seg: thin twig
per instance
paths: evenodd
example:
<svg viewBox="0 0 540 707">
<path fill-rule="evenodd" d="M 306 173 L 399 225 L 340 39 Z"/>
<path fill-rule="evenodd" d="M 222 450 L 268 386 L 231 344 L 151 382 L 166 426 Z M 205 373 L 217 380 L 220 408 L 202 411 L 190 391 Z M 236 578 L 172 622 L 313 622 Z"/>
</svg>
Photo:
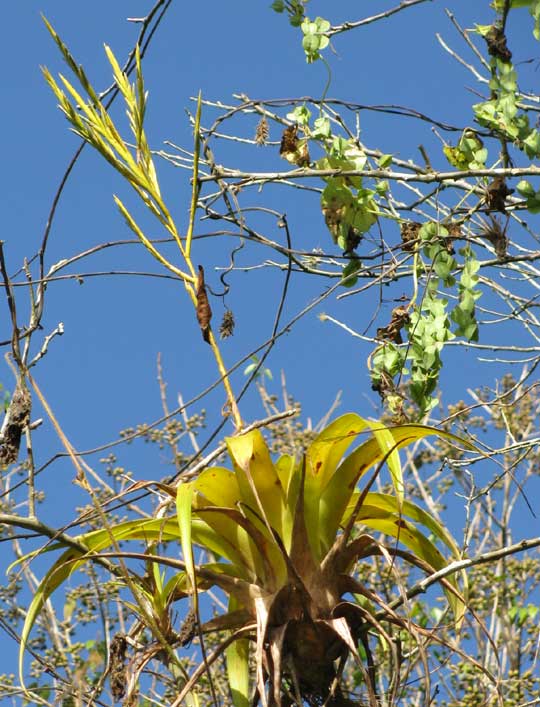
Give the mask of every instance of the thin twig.
<svg viewBox="0 0 540 707">
<path fill-rule="evenodd" d="M 410 589 L 406 591 L 406 598 L 409 599 L 425 592 L 428 587 L 446 577 L 473 566 L 490 563 L 502 558 L 528 550 L 535 548 L 540 546 L 540 537 L 536 537 L 528 540 L 524 540 L 509 546 L 486 552 L 473 558 L 455 561 L 443 568 L 414 584 Z M 391 608 L 394 609 L 404 603 L 404 597 L 400 597 L 390 604 Z"/>
<path fill-rule="evenodd" d="M 385 19 L 399 12 L 421 3 L 426 2 L 426 0 L 403 0 L 399 5 L 375 15 L 357 21 L 347 22 L 340 25 L 333 26 L 324 34 L 327 36 L 331 36 L 373 23 L 380 20 Z"/>
</svg>

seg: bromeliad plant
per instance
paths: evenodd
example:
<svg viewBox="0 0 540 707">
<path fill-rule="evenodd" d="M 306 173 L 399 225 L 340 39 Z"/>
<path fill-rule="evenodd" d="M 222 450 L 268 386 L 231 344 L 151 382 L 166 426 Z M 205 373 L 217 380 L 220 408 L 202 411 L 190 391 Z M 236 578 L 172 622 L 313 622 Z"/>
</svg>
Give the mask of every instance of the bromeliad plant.
<svg viewBox="0 0 540 707">
<path fill-rule="evenodd" d="M 447 566 L 447 555 L 460 559 L 459 549 L 445 528 L 420 507 L 405 499 L 398 449 L 438 430 L 420 425 L 385 427 L 350 413 L 329 424 L 299 460 L 286 454 L 274 463 L 259 430 L 228 438 L 227 445 L 233 468 L 209 467 L 195 480 L 162 489 L 176 500 L 176 514 L 112 524 L 96 499 L 94 506 L 104 527 L 47 547 L 65 550 L 43 579 L 28 610 L 21 640 L 20 672 L 22 681 L 24 651 L 37 618 L 49 596 L 86 562 L 97 563 L 115 577 L 124 593 L 130 592 L 128 607 L 137 621 L 129 636 L 135 655 L 126 674 L 124 636 L 111 645 L 109 669 L 112 697 L 135 700 L 138 678 L 150 659 L 162 659 L 184 683 L 172 704 L 198 705 L 196 682 L 204 670 L 226 649 L 232 701 L 238 707 L 248 707 L 252 690 L 263 705 L 344 704 L 339 678 L 350 657 L 361 672 L 369 707 L 379 705 L 377 672 L 372 655 L 374 640 L 391 656 L 392 678 L 384 687 L 391 703 L 399 691 L 401 654 L 395 632 L 420 641 L 426 631 L 414 623 L 406 608 L 406 593 L 399 572 L 400 563 L 429 574 Z M 106 49 L 118 89 L 124 98 L 135 147 L 122 138 L 100 97 L 51 26 L 47 25 L 65 60 L 83 88 L 82 96 L 64 76 L 56 81 L 45 69 L 45 76 L 74 131 L 102 155 L 131 185 L 141 202 L 176 243 L 183 264 L 174 266 L 149 240 L 122 201 L 114 199 L 124 219 L 151 255 L 181 280 L 195 308 L 204 339 L 211 347 L 222 377 L 236 430 L 243 425 L 218 346 L 212 332 L 202 267 L 196 271 L 192 256 L 193 228 L 198 195 L 200 100 L 195 121 L 193 184 L 189 226 L 182 237 L 163 198 L 143 125 L 147 99 L 137 52 L 135 85 L 131 85 L 110 50 Z M 348 254 L 378 216 L 377 191 L 365 189 L 359 179 L 347 183 L 329 178 L 321 200 L 327 223 L 335 240 Z M 229 631 L 221 646 L 190 677 L 185 673 L 178 649 L 194 635 Z M 228 611 L 204 623 L 200 623 L 199 592 L 218 586 L 228 597 Z M 465 610 L 466 577 L 452 577 L 440 583 L 457 627 Z M 334 140 L 327 158 L 331 166 L 364 168 L 364 157 L 346 141 Z M 370 563 L 374 556 L 386 564 L 388 577 L 384 597 L 372 586 L 359 580 L 358 565 Z M 174 601 L 192 598 L 191 622 L 178 634 L 170 611 Z M 385 463 L 389 469 L 394 493 L 375 492 L 372 487 Z M 324 26 L 308 23 L 312 51 L 324 48 Z M 195 566 L 192 545 L 205 549 L 210 559 Z M 158 550 L 165 544 L 172 547 L 181 545 L 182 561 Z M 123 548 L 126 541 L 143 541 L 145 552 L 129 552 Z M 325 145 L 330 136 L 323 115 L 316 127 Z M 360 434 L 370 434 L 347 458 L 342 456 Z M 146 571 L 141 577 L 133 568 L 132 559 L 144 560 Z M 167 580 L 163 567 L 175 569 Z"/>
<path fill-rule="evenodd" d="M 176 514 L 150 520 L 128 522 L 78 536 L 45 576 L 29 609 L 22 636 L 23 651 L 38 613 L 46 600 L 83 562 L 111 562 L 111 558 L 139 557 L 153 567 L 142 579 L 130 570 L 128 586 L 137 598 L 132 610 L 152 632 L 155 643 L 144 646 L 143 657 L 133 661 L 138 674 L 147 661 L 168 649 L 170 661 L 179 661 L 175 649 L 187 638 L 174 632 L 170 618 L 172 601 L 191 595 L 198 615 L 198 594 L 211 587 L 218 587 L 228 596 L 228 610 L 198 627 L 199 635 L 225 630 L 231 632 L 221 645 L 185 683 L 173 704 L 178 706 L 186 697 L 196 705 L 196 682 L 209 663 L 226 649 L 232 701 L 238 707 L 248 707 L 253 687 L 262 705 L 308 704 L 344 704 L 338 680 L 349 656 L 362 673 L 369 706 L 378 706 L 376 669 L 372 657 L 373 642 L 378 640 L 390 654 L 394 676 L 388 687 L 390 705 L 400 685 L 400 656 L 395 631 L 417 639 L 428 634 L 402 609 L 405 589 L 398 577 L 398 561 L 429 574 L 446 567 L 448 559 L 460 559 L 460 551 L 447 530 L 422 508 L 404 498 L 404 487 L 398 450 L 430 434 L 441 434 L 458 443 L 457 438 L 424 425 L 405 425 L 389 428 L 351 413 L 336 419 L 314 440 L 300 460 L 285 454 L 274 463 L 259 429 L 226 439 L 233 468 L 209 467 L 194 480 L 164 489 L 176 499 Z M 386 562 L 388 579 L 384 597 L 357 577 L 355 569 L 375 556 Z M 466 576 L 446 580 L 441 584 L 456 627 L 462 621 L 465 609 Z M 385 463 L 390 473 L 394 493 L 375 492 L 372 485 Z M 157 543 L 181 543 L 183 562 L 154 552 Z M 148 544 L 146 553 L 119 552 L 118 543 L 129 540 L 143 540 Z M 191 543 L 205 549 L 212 559 L 195 567 Z M 165 582 L 158 565 L 176 568 L 176 574 Z M 367 437 L 349 456 L 343 456 L 351 444 L 365 433 Z M 396 601 L 387 601 L 394 587 Z M 256 665 L 254 678 L 249 671 L 251 664 Z"/>
</svg>

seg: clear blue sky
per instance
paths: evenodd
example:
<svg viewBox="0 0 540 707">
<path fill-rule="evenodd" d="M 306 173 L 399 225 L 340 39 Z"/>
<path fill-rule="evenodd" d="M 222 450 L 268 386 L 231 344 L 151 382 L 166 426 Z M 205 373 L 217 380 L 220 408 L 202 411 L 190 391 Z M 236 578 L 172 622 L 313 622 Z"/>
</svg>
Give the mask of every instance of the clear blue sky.
<svg viewBox="0 0 540 707">
<path fill-rule="evenodd" d="M 34 374 L 70 440 L 77 449 L 88 449 L 116 438 L 120 429 L 159 418 L 162 412 L 156 376 L 156 355 L 161 352 L 172 408 L 178 391 L 188 400 L 217 378 L 209 347 L 201 339 L 191 307 L 180 284 L 160 278 L 94 277 L 53 283 L 48 287 L 43 332 L 35 338 L 36 351 L 46 335 L 63 321 L 66 334 L 55 340 Z M 56 188 L 78 143 L 59 111 L 38 67 L 45 65 L 54 73 L 67 71 L 41 20 L 42 12 L 63 38 L 100 91 L 111 83 L 103 43 L 109 44 L 121 62 L 132 47 L 139 27 L 125 18 L 145 16 L 153 2 L 138 0 L 87 3 L 46 0 L 8 3 L 3 9 L 1 146 L 2 232 L 10 273 L 37 252 Z M 175 0 L 158 30 L 143 65 L 150 95 L 147 129 L 152 147 L 158 150 L 166 139 L 190 148 L 192 136 L 184 112 L 200 88 L 205 97 L 229 102 L 233 93 L 241 92 L 260 99 L 322 94 L 327 77 L 323 64 L 306 65 L 298 32 L 269 8 L 270 1 L 186 3 Z M 470 86 L 476 89 L 472 77 L 442 50 L 433 34 L 438 31 L 455 47 L 463 48 L 443 9 L 450 6 L 462 26 L 471 27 L 474 21 L 487 24 L 493 17 L 479 13 L 484 3 L 457 0 L 422 4 L 384 22 L 335 38 L 335 54 L 326 52 L 333 71 L 329 96 L 370 104 L 401 104 L 462 127 L 472 123 Z M 305 416 L 317 421 L 341 389 L 343 394 L 342 412 L 353 410 L 370 416 L 377 413 L 364 362 L 370 350 L 342 332 L 317 320 L 318 309 L 308 315 L 276 346 L 267 363 L 275 375 L 268 391 L 279 393 L 279 371 L 285 370 L 290 392 L 302 402 Z M 112 193 L 129 194 L 106 163 L 86 148 L 65 189 L 52 230 L 47 266 L 103 242 L 133 237 L 114 207 Z M 222 347 L 228 366 L 269 337 L 283 274 L 258 271 L 231 276 L 232 290 L 227 302 L 237 315 L 237 334 Z M 391 122 L 367 115 L 363 127 L 368 143 L 405 158 L 420 144 L 436 145 L 428 127 L 413 121 Z M 51 466 L 39 479 L 48 496 L 43 518 L 55 524 L 72 518 L 74 505 L 83 499 L 72 485 L 73 469 L 67 462 Z M 300 248 L 329 247 L 329 236 L 318 209 L 299 208 L 294 194 L 284 189 L 275 206 L 288 214 L 295 245 Z M 140 247 L 112 248 L 71 268 L 68 272 L 131 270 L 160 272 L 159 268 Z M 137 479 L 159 478 L 170 471 L 155 450 L 139 444 L 117 451 L 121 464 L 132 469 Z M 159 162 L 162 187 L 183 228 L 187 225 L 189 174 Z M 334 22 L 357 18 L 360 5 L 366 14 L 396 4 L 385 2 L 349 2 L 311 2 L 308 14 L 327 16 Z M 299 277 L 293 281 L 283 322 L 332 283 Z M 323 305 L 355 329 L 377 303 L 373 301 L 345 300 L 343 305 Z M 198 242 L 196 261 L 207 265 L 209 283 L 219 290 L 219 279 L 212 266 L 228 264 L 226 253 L 214 254 L 212 240 Z M 48 420 L 34 436 L 38 465 L 62 449 Z M 516 62 L 538 57 L 538 49 L 530 37 L 530 23 L 524 11 L 513 19 L 523 41 L 515 49 Z M 458 363 L 450 365 L 442 382 L 461 381 L 460 390 L 452 384 L 451 395 L 463 396 L 465 385 L 480 381 L 470 366 L 468 377 Z M 211 430 L 225 400 L 220 390 L 204 399 L 192 412 L 206 408 Z M 246 421 L 265 415 L 253 395 L 241 408 Z M 274 147 L 260 150 L 261 164 L 284 168 Z M 1 339 L 10 337 L 6 304 L 0 315 Z M 21 321 L 28 309 L 24 288 L 17 289 Z M 239 263 L 253 265 L 261 256 L 244 249 Z M 215 158 L 234 167 L 229 145 Z M 0 379 L 9 390 L 12 386 L 10 371 L 3 366 Z M 492 385 L 497 371 L 485 369 L 486 382 Z M 241 370 L 232 381 L 237 391 L 244 381 Z M 223 309 L 218 299 L 213 304 L 218 322 Z M 113 115 L 124 113 L 118 102 Z"/>
</svg>

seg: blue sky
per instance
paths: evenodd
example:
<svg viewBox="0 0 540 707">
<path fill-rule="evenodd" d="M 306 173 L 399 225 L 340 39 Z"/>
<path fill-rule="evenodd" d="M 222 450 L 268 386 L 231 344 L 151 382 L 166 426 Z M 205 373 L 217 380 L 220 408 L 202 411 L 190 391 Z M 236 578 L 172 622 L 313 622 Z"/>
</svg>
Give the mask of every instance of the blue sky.
<svg viewBox="0 0 540 707">
<path fill-rule="evenodd" d="M 194 315 L 180 283 L 171 280 L 134 276 L 102 276 L 49 284 L 42 331 L 35 339 L 35 352 L 60 321 L 66 333 L 54 340 L 34 375 L 72 444 L 81 451 L 115 439 L 121 429 L 159 418 L 162 413 L 155 361 L 160 351 L 172 408 L 178 391 L 187 400 L 217 379 L 209 348 L 201 339 Z M 8 3 L 3 9 L 4 35 L 0 48 L 3 100 L 0 135 L 2 155 L 3 235 L 9 272 L 15 271 L 38 250 L 56 187 L 78 143 L 59 111 L 38 67 L 45 64 L 53 74 L 67 71 L 39 16 L 46 15 L 100 91 L 112 80 L 102 44 L 109 44 L 121 62 L 134 43 L 138 26 L 125 18 L 145 16 L 152 2 L 117 0 L 109 4 L 46 1 Z M 327 77 L 323 64 L 306 65 L 298 33 L 265 2 L 239 1 L 200 4 L 173 2 L 144 61 L 145 80 L 150 93 L 147 129 L 152 148 L 160 149 L 166 139 L 189 148 L 192 137 L 184 109 L 194 110 L 191 98 L 201 90 L 205 98 L 230 102 L 235 92 L 263 99 L 322 95 Z M 463 45 L 443 10 L 450 7 L 463 27 L 489 23 L 493 17 L 476 2 L 424 3 L 384 22 L 334 38 L 335 53 L 326 52 L 333 72 L 329 96 L 363 103 L 406 105 L 461 127 L 472 123 L 470 88 L 477 89 L 470 74 L 439 47 L 435 30 L 460 51 Z M 285 371 L 290 393 L 302 402 L 305 417 L 318 421 L 341 389 L 342 410 L 376 416 L 378 401 L 371 391 L 365 364 L 369 349 L 342 331 L 318 321 L 320 311 L 331 311 L 358 330 L 376 304 L 374 291 L 366 302 L 352 298 L 317 308 L 281 339 L 266 363 L 275 376 L 267 389 L 280 395 L 279 373 Z M 99 157 L 86 148 L 63 193 L 51 233 L 47 266 L 103 242 L 133 238 L 111 200 L 118 192 L 137 213 L 135 198 Z M 227 304 L 236 312 L 237 334 L 222 346 L 228 366 L 269 337 L 283 275 L 267 270 L 233 274 Z M 379 114 L 366 114 L 361 127 L 368 143 L 406 159 L 420 142 L 433 151 L 438 142 L 424 123 L 382 119 Z M 296 248 L 329 248 L 330 238 L 318 209 L 285 189 L 269 196 L 276 209 L 287 213 Z M 50 466 L 39 479 L 50 500 L 43 507 L 43 519 L 54 524 L 69 520 L 83 496 L 72 486 L 73 467 L 65 461 Z M 69 274 L 121 270 L 160 273 L 159 266 L 138 246 L 112 247 L 68 269 Z M 133 470 L 136 479 L 158 479 L 170 471 L 157 451 L 141 443 L 117 451 L 121 463 Z M 158 161 L 161 183 L 182 230 L 187 226 L 189 174 Z M 468 386 L 479 383 L 479 372 L 469 353 L 466 366 L 454 350 L 442 380 L 454 402 Z M 295 277 L 284 311 L 284 323 L 333 282 Z M 208 239 L 196 242 L 196 262 L 204 263 L 211 286 L 221 288 L 215 267 L 227 266 L 229 253 Z M 516 62 L 538 57 L 525 11 L 512 15 Z M 357 17 L 358 2 L 326 3 L 313 1 L 308 13 L 329 16 L 333 23 Z M 34 440 L 38 466 L 63 448 L 46 419 Z M 219 420 L 224 397 L 219 389 L 191 410 L 207 410 L 209 429 Z M 284 169 L 274 146 L 245 158 L 266 168 Z M 256 396 L 251 394 L 240 407 L 246 421 L 265 416 Z M 215 159 L 233 167 L 237 148 L 225 143 Z M 255 265 L 262 256 L 245 248 L 238 260 L 244 266 Z M 24 288 L 16 288 L 21 321 L 29 310 Z M 491 386 L 499 370 L 493 366 L 482 369 L 485 382 Z M 3 340 L 10 336 L 6 305 L 0 319 Z M 12 389 L 10 370 L 3 366 L 0 381 Z M 243 385 L 242 366 L 232 380 L 236 391 Z M 212 303 L 218 322 L 224 307 L 218 299 Z M 391 3 L 369 3 L 370 11 L 388 7 Z M 118 101 L 112 113 L 122 121 L 123 109 Z M 212 113 L 204 111 L 202 125 L 208 125 Z M 209 230 L 207 221 L 197 232 Z M 280 237 L 272 225 L 272 237 Z"/>
</svg>

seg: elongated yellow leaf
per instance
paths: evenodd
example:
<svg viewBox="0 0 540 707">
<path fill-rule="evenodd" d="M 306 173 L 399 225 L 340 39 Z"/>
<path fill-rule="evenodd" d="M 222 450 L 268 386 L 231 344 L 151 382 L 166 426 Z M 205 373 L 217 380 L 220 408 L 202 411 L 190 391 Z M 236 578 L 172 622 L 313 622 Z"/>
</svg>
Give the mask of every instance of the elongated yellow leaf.
<svg viewBox="0 0 540 707">
<path fill-rule="evenodd" d="M 290 499 L 297 497 L 298 491 L 298 485 L 293 489 L 294 483 L 299 477 L 297 466 L 297 461 L 292 455 L 283 455 L 278 460 L 275 465 L 276 472 L 279 478 L 287 500 L 282 505 L 281 538 L 287 551 L 290 550 L 292 539 L 292 532 L 294 520 L 293 506 Z"/>
<path fill-rule="evenodd" d="M 396 495 L 400 504 L 403 502 L 404 492 L 403 478 L 398 449 L 397 447 L 399 443 L 394 437 L 391 430 L 376 421 L 368 421 L 371 430 L 381 450 L 381 458 L 386 457 L 386 463 L 388 467 Z"/>
<path fill-rule="evenodd" d="M 380 505 L 371 505 L 363 504 L 359 514 L 357 522 L 369 528 L 379 531 L 401 543 L 435 570 L 439 570 L 447 566 L 448 562 L 434 544 L 412 523 L 404 518 L 405 505 L 401 508 L 401 512 L 390 512 Z M 444 589 L 447 599 L 453 611 L 455 620 L 458 625 L 462 621 L 465 608 L 463 601 L 450 590 Z M 460 593 L 456 576 L 450 576 L 447 581 Z M 408 511 L 413 510 L 409 504 Z"/>
<path fill-rule="evenodd" d="M 334 541 L 342 520 L 343 515 L 358 482 L 368 470 L 380 462 L 384 456 L 384 452 L 377 440 L 372 437 L 364 442 L 343 461 L 322 493 L 320 502 L 321 510 L 320 532 L 322 545 L 328 550 Z M 452 434 L 427 425 L 408 424 L 388 428 L 388 432 L 392 435 L 393 443 L 397 444 L 396 451 L 429 435 L 436 435 L 448 440 L 457 446 L 469 449 L 476 449 L 470 443 Z"/>
<path fill-rule="evenodd" d="M 237 526 L 245 531 L 253 547 L 253 561 L 257 579 L 262 584 L 269 587 L 272 592 L 280 577 L 286 576 L 282 555 L 273 537 L 269 536 L 265 526 L 259 520 L 249 513 L 244 514 L 235 509 L 208 506 L 208 507 L 199 511 L 200 515 L 209 522 L 211 517 L 215 515 L 231 519 Z"/>
<path fill-rule="evenodd" d="M 23 665 L 24 653 L 31 630 L 40 611 L 44 604 L 54 591 L 64 583 L 69 577 L 82 563 L 93 559 L 93 554 L 111 545 L 113 541 L 118 542 L 129 539 L 137 539 L 145 541 L 167 541 L 178 537 L 178 531 L 175 521 L 159 519 L 147 521 L 127 521 L 109 529 L 98 530 L 83 534 L 74 539 L 80 544 L 87 546 L 89 554 L 84 555 L 80 552 L 71 548 L 64 552 L 47 573 L 37 588 L 27 611 L 21 634 L 21 640 L 19 656 L 19 675 L 23 685 Z M 30 555 L 19 559 L 18 563 L 29 559 Z"/>
<path fill-rule="evenodd" d="M 286 496 L 263 437 L 259 430 L 254 430 L 246 434 L 226 439 L 230 455 L 237 467 L 238 484 L 240 489 L 243 501 L 259 513 L 264 513 L 271 527 L 280 534 L 282 530 L 282 509 Z"/>
<path fill-rule="evenodd" d="M 111 545 L 111 535 L 117 543 L 123 540 L 136 539 L 150 542 L 155 541 L 169 541 L 178 538 L 178 531 L 176 519 L 167 519 L 135 520 L 122 522 L 110 528 L 91 531 L 75 537 L 74 541 L 86 547 L 89 552 L 97 552 Z M 41 550 L 34 551 L 19 558 L 7 568 L 8 574 L 15 566 L 32 559 L 39 554 L 65 548 L 65 544 L 56 543 Z M 70 549 L 58 559 L 51 571 L 57 566 L 62 565 L 74 553 L 74 557 L 86 557 L 83 553 L 79 553 L 75 550 Z"/>
<path fill-rule="evenodd" d="M 355 413 L 348 413 L 331 422 L 317 437 L 311 444 L 306 453 L 306 485 L 310 476 L 314 480 L 312 484 L 322 491 L 333 475 L 341 459 L 348 448 L 356 439 L 358 435 L 366 429 L 368 422 Z"/>
<path fill-rule="evenodd" d="M 38 586 L 27 611 L 21 634 L 21 638 L 19 652 L 19 660 L 18 667 L 20 683 L 25 690 L 24 674 L 24 654 L 29 636 L 32 628 L 39 613 L 44 604 L 55 589 L 65 581 L 72 571 L 72 561 L 81 555 L 75 550 L 70 550 L 63 555 L 64 560 L 63 564 L 56 563 Z"/>
<path fill-rule="evenodd" d="M 410 501 L 405 500 L 400 508 L 394 496 L 376 492 L 369 492 L 365 498 L 365 505 L 383 509 L 395 514 L 401 513 L 408 518 L 420 523 L 425 527 L 437 538 L 442 541 L 451 552 L 454 559 L 462 559 L 461 551 L 451 535 L 446 528 L 439 523 L 433 516 L 416 504 Z M 357 501 L 354 497 L 353 504 Z"/>
<path fill-rule="evenodd" d="M 322 537 L 324 530 L 320 524 L 320 501 L 322 492 L 334 475 L 338 464 L 346 450 L 357 437 L 367 427 L 367 422 L 356 413 L 348 413 L 338 418 L 325 428 L 311 444 L 306 452 L 306 474 L 304 492 L 306 526 L 312 549 L 317 559 L 321 559 L 326 547 Z"/>
<path fill-rule="evenodd" d="M 287 495 L 289 491 L 289 487 L 297 462 L 294 456 L 287 454 L 280 457 L 275 464 L 275 468 L 282 487 Z"/>
</svg>

